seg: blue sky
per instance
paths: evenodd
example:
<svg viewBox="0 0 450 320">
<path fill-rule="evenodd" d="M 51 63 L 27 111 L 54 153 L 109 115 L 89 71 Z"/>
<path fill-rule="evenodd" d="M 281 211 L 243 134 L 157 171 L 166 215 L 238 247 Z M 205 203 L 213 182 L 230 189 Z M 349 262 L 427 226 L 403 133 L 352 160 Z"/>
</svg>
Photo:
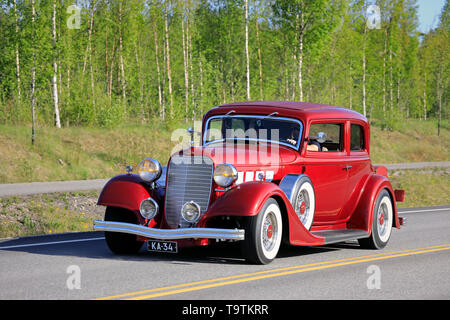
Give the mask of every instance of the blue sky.
<svg viewBox="0 0 450 320">
<path fill-rule="evenodd" d="M 439 20 L 439 16 L 443 7 L 445 3 L 445 0 L 418 0 L 417 4 L 419 5 L 418 11 L 419 19 L 419 30 L 422 32 L 427 33 L 431 28 L 435 28 L 437 25 Z"/>
</svg>

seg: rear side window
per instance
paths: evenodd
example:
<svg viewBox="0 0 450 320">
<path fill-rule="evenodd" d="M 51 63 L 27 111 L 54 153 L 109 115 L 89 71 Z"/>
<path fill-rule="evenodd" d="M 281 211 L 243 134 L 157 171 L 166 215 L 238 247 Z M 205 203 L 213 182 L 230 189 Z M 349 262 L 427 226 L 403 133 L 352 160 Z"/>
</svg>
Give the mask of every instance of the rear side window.
<svg viewBox="0 0 450 320">
<path fill-rule="evenodd" d="M 320 123 L 318 124 L 313 124 L 310 126 L 309 139 L 307 150 L 312 151 L 343 151 L 344 149 L 343 140 L 344 124 L 338 123 Z M 319 136 L 325 137 L 324 141 Z"/>
<path fill-rule="evenodd" d="M 350 146 L 350 151 L 361 151 L 365 150 L 364 131 L 363 127 L 360 125 L 355 124 L 351 124 Z"/>
</svg>

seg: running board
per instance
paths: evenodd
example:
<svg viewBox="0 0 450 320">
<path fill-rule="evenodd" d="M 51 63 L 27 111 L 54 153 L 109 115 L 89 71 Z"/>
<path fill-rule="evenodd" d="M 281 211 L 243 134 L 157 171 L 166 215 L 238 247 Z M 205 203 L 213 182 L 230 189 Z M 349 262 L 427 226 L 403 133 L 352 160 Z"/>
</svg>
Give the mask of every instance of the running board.
<svg viewBox="0 0 450 320">
<path fill-rule="evenodd" d="M 339 229 L 337 230 L 330 230 L 312 231 L 311 234 L 318 236 L 323 237 L 325 241 L 324 245 L 335 243 L 352 240 L 370 237 L 369 236 L 368 232 L 363 230 L 347 229 Z"/>
</svg>

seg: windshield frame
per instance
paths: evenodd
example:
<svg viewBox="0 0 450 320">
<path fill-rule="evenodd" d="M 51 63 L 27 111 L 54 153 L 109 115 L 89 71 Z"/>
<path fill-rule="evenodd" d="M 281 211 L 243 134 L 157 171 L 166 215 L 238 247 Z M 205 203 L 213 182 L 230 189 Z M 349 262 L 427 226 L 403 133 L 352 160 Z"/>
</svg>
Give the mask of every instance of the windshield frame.
<svg viewBox="0 0 450 320">
<path fill-rule="evenodd" d="M 266 140 L 250 138 L 242 139 L 238 140 L 251 141 L 259 141 L 267 143 L 274 143 L 292 148 L 296 150 L 299 150 L 303 132 L 303 124 L 300 120 L 293 118 L 264 115 L 235 114 L 231 115 L 223 114 L 221 115 L 217 115 L 209 117 L 206 121 L 205 125 L 205 129 L 203 135 L 203 147 L 213 143 L 223 142 L 227 140 L 224 138 L 211 141 L 207 142 L 207 138 L 208 128 L 210 121 L 214 119 L 225 118 L 245 118 L 264 119 L 268 119 L 281 120 L 298 123 L 299 127 L 299 138 L 296 145 L 294 145 L 284 142 L 272 140 Z"/>
</svg>

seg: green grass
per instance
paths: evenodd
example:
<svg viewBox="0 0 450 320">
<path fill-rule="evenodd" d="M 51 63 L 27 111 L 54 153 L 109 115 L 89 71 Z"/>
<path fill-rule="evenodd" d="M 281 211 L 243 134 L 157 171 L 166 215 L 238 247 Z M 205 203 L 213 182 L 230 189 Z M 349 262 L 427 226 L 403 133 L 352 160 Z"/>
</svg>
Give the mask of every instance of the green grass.
<svg viewBox="0 0 450 320">
<path fill-rule="evenodd" d="M 411 170 L 392 170 L 389 174 L 389 180 L 395 189 L 401 189 L 405 190 L 405 201 L 397 204 L 400 208 L 421 207 L 428 206 L 445 205 L 449 205 L 450 183 L 450 168 L 427 168 L 429 169 Z"/>
<path fill-rule="evenodd" d="M 178 142 L 171 142 L 171 134 L 174 129 L 174 125 L 170 126 L 155 123 L 150 125 L 125 126 L 113 129 L 101 128 L 72 127 L 59 129 L 44 127 L 37 130 L 36 142 L 32 146 L 30 136 L 31 130 L 28 126 L 16 127 L 0 125 L 0 160 L 2 167 L 0 174 L 0 183 L 7 183 L 41 181 L 77 180 L 101 178 L 106 178 L 124 172 L 125 166 L 129 164 L 136 166 L 144 157 L 154 157 L 163 162 L 167 162 L 173 148 Z"/>
<path fill-rule="evenodd" d="M 440 136 L 437 135 L 437 120 L 422 121 L 418 120 L 406 120 L 396 125 L 396 131 L 392 131 L 382 130 L 380 126 L 375 121 L 371 128 L 371 139 L 370 143 L 371 153 L 371 159 L 373 163 L 391 163 L 414 162 L 443 161 L 449 161 L 450 149 L 450 121 L 446 120 L 442 122 Z"/>
<path fill-rule="evenodd" d="M 93 219 L 102 219 L 104 211 L 102 207 L 96 206 L 97 193 L 56 193 L 54 194 L 47 194 L 6 198 L 0 198 L 0 238 L 35 235 L 46 234 L 70 232 L 93 231 Z"/>
</svg>

